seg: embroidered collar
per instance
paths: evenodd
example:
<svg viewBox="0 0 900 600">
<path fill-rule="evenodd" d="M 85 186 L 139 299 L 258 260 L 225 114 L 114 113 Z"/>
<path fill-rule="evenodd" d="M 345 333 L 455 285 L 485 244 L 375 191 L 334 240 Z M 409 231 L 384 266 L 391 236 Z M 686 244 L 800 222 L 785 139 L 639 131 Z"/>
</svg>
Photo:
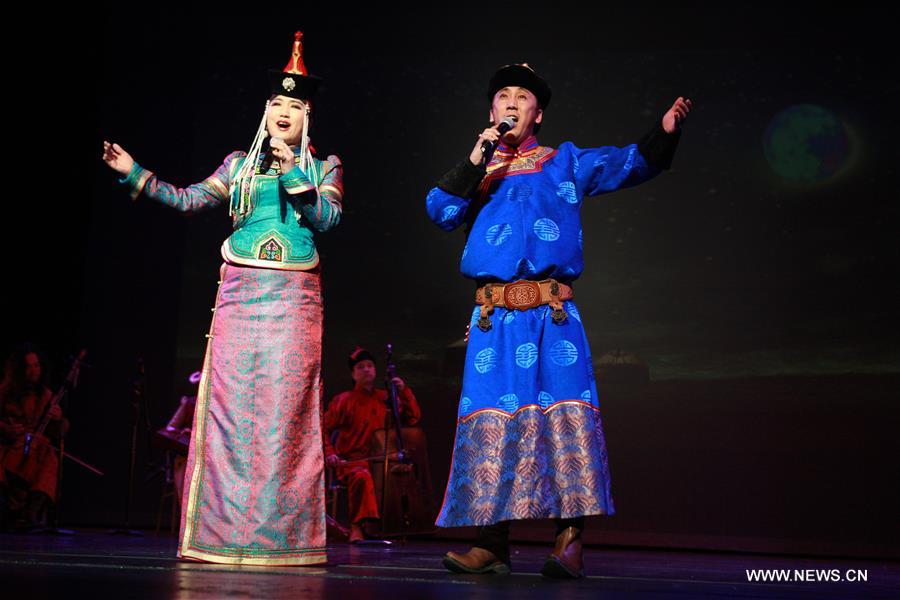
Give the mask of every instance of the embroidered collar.
<svg viewBox="0 0 900 600">
<path fill-rule="evenodd" d="M 513 146 L 509 146 L 505 143 L 501 141 L 495 152 L 495 156 L 500 155 L 502 156 L 525 155 L 530 151 L 539 147 L 538 142 L 535 136 L 531 135 L 520 143 L 517 147 Z"/>
<path fill-rule="evenodd" d="M 516 147 L 511 147 L 501 143 L 486 168 L 487 176 L 483 181 L 482 189 L 486 189 L 491 180 L 502 177 L 519 174 L 538 172 L 542 170 L 542 165 L 556 154 L 556 150 L 548 147 L 539 146 L 536 138 L 532 134 Z"/>
</svg>

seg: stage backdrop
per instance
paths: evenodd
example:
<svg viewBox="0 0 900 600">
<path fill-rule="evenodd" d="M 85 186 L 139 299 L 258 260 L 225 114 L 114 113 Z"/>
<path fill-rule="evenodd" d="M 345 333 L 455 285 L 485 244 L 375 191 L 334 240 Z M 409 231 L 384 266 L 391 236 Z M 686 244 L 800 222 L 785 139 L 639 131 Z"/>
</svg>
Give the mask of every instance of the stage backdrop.
<svg viewBox="0 0 900 600">
<path fill-rule="evenodd" d="M 102 479 L 67 463 L 61 517 L 68 524 L 113 525 L 123 521 L 134 388 L 139 358 L 145 370 L 132 523 L 153 524 L 159 502 L 158 454 L 147 450 L 146 428 L 162 427 L 201 361 L 228 219 L 225 209 L 187 217 L 143 199 L 132 203 L 100 159 L 102 139 L 113 140 L 165 180 L 186 186 L 211 174 L 227 154 L 250 145 L 267 96 L 265 69 L 284 66 L 294 28 L 305 29 L 306 65 L 325 80 L 314 104 L 312 138 L 320 156 L 337 153 L 346 167 L 343 223 L 319 239 L 326 293 L 325 364 L 328 398 L 351 384 L 344 357 L 358 343 L 383 358 L 383 344 L 393 342 L 400 371 L 420 397 L 439 502 L 449 465 L 472 284 L 457 273 L 466 232 L 442 233 L 425 217 L 424 195 L 443 173 L 467 154 L 487 119 L 486 83 L 496 66 L 528 60 L 554 87 L 539 141 L 553 147 L 568 139 L 581 147 L 634 143 L 681 94 L 695 102 L 671 171 L 643 186 L 584 202 L 585 273 L 574 286 L 597 368 L 617 516 L 592 523 L 589 539 L 598 543 L 866 555 L 898 556 L 897 473 L 900 374 L 896 179 L 899 87 L 888 57 L 884 15 L 813 16 L 799 10 L 768 18 L 752 5 L 656 14 L 598 7 L 581 14 L 565 11 L 408 13 L 343 15 L 334 7 L 255 18 L 184 8 L 160 12 L 79 14 L 88 29 L 73 31 L 57 22 L 47 26 L 13 69 L 23 82 L 21 111 L 7 115 L 28 164 L 6 178 L 18 187 L 8 198 L 11 276 L 4 314 L 4 351 L 27 339 L 42 343 L 57 378 L 69 353 L 88 345 L 92 364 L 67 410 L 73 423 L 68 448 L 107 472 Z M 513 535 L 532 538 L 543 531 L 519 528 Z"/>
</svg>

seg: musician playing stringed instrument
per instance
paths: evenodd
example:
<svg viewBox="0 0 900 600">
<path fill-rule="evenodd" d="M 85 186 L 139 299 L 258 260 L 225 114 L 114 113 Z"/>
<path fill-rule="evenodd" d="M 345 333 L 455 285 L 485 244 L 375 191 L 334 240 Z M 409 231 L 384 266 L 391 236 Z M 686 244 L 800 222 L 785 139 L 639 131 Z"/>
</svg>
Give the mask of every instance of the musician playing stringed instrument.
<svg viewBox="0 0 900 600">
<path fill-rule="evenodd" d="M 57 486 L 58 454 L 53 444 L 68 430 L 69 425 L 59 405 L 53 403 L 54 397 L 50 389 L 46 386 L 40 358 L 37 352 L 27 347 L 13 355 L 7 362 L 3 380 L 0 384 L 0 530 L 6 530 L 10 524 L 10 515 L 20 511 L 20 525 L 28 528 L 45 526 L 48 511 L 56 500 Z"/>
<path fill-rule="evenodd" d="M 193 423 L 196 404 L 196 394 L 192 396 L 182 396 L 177 409 L 163 430 L 158 432 L 157 436 L 165 436 L 170 441 L 167 450 L 174 451 L 175 455 L 173 461 L 173 480 L 175 487 L 178 506 L 181 507 L 188 449 Z M 202 372 L 196 371 L 189 376 L 188 382 L 195 386 L 200 382 Z"/>
<path fill-rule="evenodd" d="M 351 521 L 350 543 L 358 543 L 365 539 L 363 528 L 367 520 L 380 518 L 373 479 L 369 469 L 369 457 L 375 431 L 384 428 L 388 407 L 386 403 L 387 391 L 375 388 L 376 370 L 373 355 L 367 350 L 358 347 L 348 356 L 348 363 L 355 386 L 333 398 L 323 419 L 324 450 L 327 467 L 334 468 L 339 479 L 348 489 L 349 512 Z M 404 425 L 414 425 L 421 419 L 421 412 L 414 394 L 401 378 L 395 376 L 393 380 L 399 394 L 399 407 L 400 417 Z M 332 442 L 332 433 L 336 433 L 336 439 Z"/>
</svg>

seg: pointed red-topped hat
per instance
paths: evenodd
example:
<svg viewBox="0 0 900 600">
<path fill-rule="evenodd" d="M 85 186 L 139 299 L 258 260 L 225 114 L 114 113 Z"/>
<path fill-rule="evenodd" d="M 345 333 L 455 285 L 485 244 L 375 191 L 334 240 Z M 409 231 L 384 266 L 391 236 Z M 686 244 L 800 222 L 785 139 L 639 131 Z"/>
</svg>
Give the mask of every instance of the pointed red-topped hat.
<svg viewBox="0 0 900 600">
<path fill-rule="evenodd" d="M 290 59 L 282 71 L 274 70 L 269 71 L 272 93 L 302 100 L 308 100 L 312 98 L 322 80 L 318 77 L 309 75 L 303 59 L 302 32 L 298 30 L 295 35 Z"/>
</svg>

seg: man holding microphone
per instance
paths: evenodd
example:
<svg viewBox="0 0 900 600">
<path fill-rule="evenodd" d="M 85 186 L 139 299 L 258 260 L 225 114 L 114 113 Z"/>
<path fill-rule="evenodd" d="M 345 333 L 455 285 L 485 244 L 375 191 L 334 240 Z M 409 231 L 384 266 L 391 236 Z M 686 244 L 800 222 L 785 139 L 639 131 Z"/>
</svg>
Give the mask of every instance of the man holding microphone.
<svg viewBox="0 0 900 600">
<path fill-rule="evenodd" d="M 461 261 L 462 275 L 476 282 L 475 306 L 470 323 L 453 458 L 444 501 L 436 522 L 440 527 L 479 526 L 475 545 L 466 554 L 447 553 L 443 564 L 452 571 L 466 573 L 509 573 L 509 521 L 526 519 L 555 518 L 557 541 L 541 572 L 551 578 L 583 577 L 581 538 L 585 516 L 614 513 L 599 402 L 588 343 L 571 286 L 583 271 L 581 205 L 584 198 L 643 183 L 670 166 L 683 122 L 691 109 L 691 101 L 680 97 L 640 141 L 621 148 L 610 146 L 582 149 L 567 141 L 556 149 L 538 145 L 536 137 L 551 97 L 550 86 L 527 63 L 502 66 L 490 80 L 487 94 L 493 126 L 483 130 L 470 154 L 441 178 L 425 198 L 429 218 L 447 232 L 467 222 L 468 237 Z"/>
</svg>

